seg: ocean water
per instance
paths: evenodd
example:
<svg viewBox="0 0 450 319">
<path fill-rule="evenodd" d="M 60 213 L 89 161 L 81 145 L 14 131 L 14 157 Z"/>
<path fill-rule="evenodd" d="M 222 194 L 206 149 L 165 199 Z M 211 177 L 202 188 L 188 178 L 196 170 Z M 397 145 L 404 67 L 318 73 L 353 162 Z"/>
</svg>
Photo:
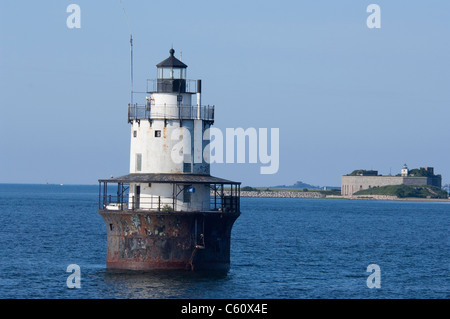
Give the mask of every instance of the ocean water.
<svg viewBox="0 0 450 319">
<path fill-rule="evenodd" d="M 105 266 L 106 252 L 106 228 L 98 212 L 98 186 L 0 184 L 0 298 L 80 298 L 84 299 L 127 298 L 157 298 L 228 299 L 243 298 L 247 299 L 362 298 L 450 298 L 449 257 L 450 202 L 416 202 L 356 201 L 325 199 L 269 199 L 241 198 L 242 214 L 235 223 L 232 233 L 231 270 L 226 274 L 204 273 L 180 271 L 134 272 L 108 271 Z M 70 274 L 66 268 L 71 264 L 78 264 L 81 270 L 81 288 L 68 289 L 66 282 Z M 379 265 L 380 288 L 368 288 L 367 279 L 371 273 L 366 271 L 370 264 Z"/>
</svg>

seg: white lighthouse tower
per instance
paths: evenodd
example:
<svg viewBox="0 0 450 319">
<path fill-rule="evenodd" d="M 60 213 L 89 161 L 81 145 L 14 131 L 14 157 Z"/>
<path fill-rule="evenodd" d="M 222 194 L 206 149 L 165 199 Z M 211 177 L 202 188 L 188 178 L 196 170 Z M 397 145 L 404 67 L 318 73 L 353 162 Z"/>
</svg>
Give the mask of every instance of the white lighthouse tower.
<svg viewBox="0 0 450 319">
<path fill-rule="evenodd" d="M 209 137 L 205 136 L 205 132 L 214 122 L 214 106 L 201 106 L 201 80 L 194 81 L 186 79 L 187 65 L 174 57 L 174 50 L 171 48 L 169 57 L 157 65 L 157 80 L 148 82 L 152 86 L 146 89 L 151 95 L 147 97 L 145 105 L 133 105 L 129 107 L 129 119 L 131 129 L 130 174 L 193 174 L 210 175 L 210 165 L 204 159 L 202 155 L 204 146 L 209 142 Z M 130 187 L 129 195 L 136 208 L 151 208 L 154 204 L 154 199 L 160 198 L 164 205 L 172 206 L 173 185 L 153 183 L 151 184 L 133 183 Z M 210 189 L 208 184 L 203 186 L 184 188 L 182 198 L 177 198 L 176 209 L 185 211 L 209 209 L 210 199 Z M 196 104 L 192 105 L 192 95 L 196 95 Z"/>
<path fill-rule="evenodd" d="M 214 106 L 201 105 L 201 80 L 190 80 L 186 78 L 187 65 L 174 57 L 174 49 L 170 49 L 170 56 L 157 65 L 157 80 L 147 80 L 147 96 L 144 104 L 128 104 L 128 121 L 131 125 L 130 174 L 115 178 L 100 180 L 99 195 L 99 212 L 106 223 L 108 234 L 107 265 L 111 268 L 142 269 L 188 268 L 213 269 L 229 269 L 230 238 L 232 225 L 240 213 L 240 183 L 210 176 L 210 166 L 207 155 L 203 155 L 204 148 L 209 142 L 208 130 L 214 122 Z M 117 184 L 112 194 L 110 184 Z"/>
<path fill-rule="evenodd" d="M 409 170 L 406 164 L 404 164 L 401 170 L 401 176 L 403 177 L 407 177 L 409 174 Z"/>
</svg>

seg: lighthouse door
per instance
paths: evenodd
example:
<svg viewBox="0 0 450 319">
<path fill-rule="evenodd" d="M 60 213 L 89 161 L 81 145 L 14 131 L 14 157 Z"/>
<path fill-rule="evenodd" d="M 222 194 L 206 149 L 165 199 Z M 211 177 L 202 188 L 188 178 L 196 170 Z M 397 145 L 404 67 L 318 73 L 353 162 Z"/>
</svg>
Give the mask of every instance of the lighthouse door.
<svg viewBox="0 0 450 319">
<path fill-rule="evenodd" d="M 139 209 L 140 207 L 140 190 L 141 190 L 139 185 L 136 185 L 135 190 L 135 201 L 134 205 L 135 209 Z"/>
</svg>

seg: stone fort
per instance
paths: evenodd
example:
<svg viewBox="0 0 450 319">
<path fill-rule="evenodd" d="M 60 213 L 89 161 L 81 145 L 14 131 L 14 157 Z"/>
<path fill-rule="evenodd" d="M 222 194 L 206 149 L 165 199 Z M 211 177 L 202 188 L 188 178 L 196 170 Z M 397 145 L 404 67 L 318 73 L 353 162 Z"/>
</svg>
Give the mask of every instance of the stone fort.
<svg viewBox="0 0 450 319">
<path fill-rule="evenodd" d="M 434 167 L 422 167 L 419 169 L 409 171 L 409 170 L 405 163 L 399 175 L 395 176 L 386 176 L 378 175 L 378 171 L 370 170 L 357 170 L 350 174 L 342 176 L 341 189 L 341 196 L 352 196 L 355 192 L 375 187 L 379 187 L 393 185 L 400 185 L 421 186 L 426 185 L 435 186 L 441 188 L 442 186 L 442 179 L 441 175 L 434 175 Z"/>
</svg>

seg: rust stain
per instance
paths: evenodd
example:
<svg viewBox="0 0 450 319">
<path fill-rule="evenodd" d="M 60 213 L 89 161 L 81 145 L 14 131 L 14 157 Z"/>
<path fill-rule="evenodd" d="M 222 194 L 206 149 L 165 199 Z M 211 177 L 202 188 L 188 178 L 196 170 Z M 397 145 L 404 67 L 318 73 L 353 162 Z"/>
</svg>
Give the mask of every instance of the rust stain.
<svg viewBox="0 0 450 319">
<path fill-rule="evenodd" d="M 144 270 L 153 269 L 215 269 L 228 270 L 230 261 L 230 241 L 232 225 L 239 215 L 231 213 L 226 214 L 214 212 L 190 213 L 191 214 L 172 212 L 168 213 L 144 212 L 123 213 L 104 210 L 98 210 L 108 228 L 107 237 L 107 267 L 111 268 Z M 112 223 L 112 230 L 109 229 Z"/>
</svg>

